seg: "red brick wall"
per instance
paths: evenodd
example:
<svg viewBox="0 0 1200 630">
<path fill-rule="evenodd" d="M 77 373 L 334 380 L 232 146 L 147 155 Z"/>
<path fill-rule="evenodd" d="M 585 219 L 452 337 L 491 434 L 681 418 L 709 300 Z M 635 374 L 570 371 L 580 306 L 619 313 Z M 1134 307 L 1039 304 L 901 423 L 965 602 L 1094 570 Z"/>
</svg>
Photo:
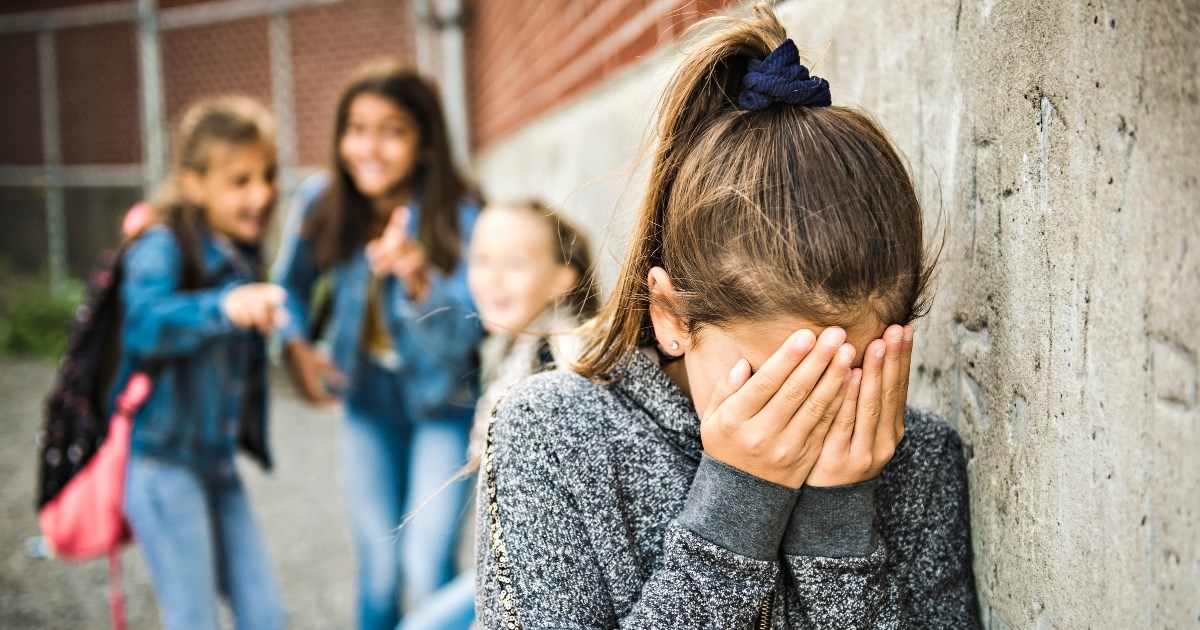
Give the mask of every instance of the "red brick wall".
<svg viewBox="0 0 1200 630">
<path fill-rule="evenodd" d="M 213 0 L 158 0 L 158 9 L 163 9 L 186 6 L 201 4 L 212 1 Z"/>
<path fill-rule="evenodd" d="M 264 106 L 271 107 L 271 81 L 269 64 L 268 21 L 265 17 L 254 18 L 163 32 L 161 38 L 161 45 L 167 116 L 172 130 L 176 129 L 182 115 L 188 106 L 201 98 L 227 94 L 241 94 L 258 99 Z"/>
<path fill-rule="evenodd" d="M 348 74 L 363 61 L 385 55 L 397 56 L 409 60 L 413 58 L 411 11 L 407 2 L 396 0 L 358 0 L 349 3 L 332 5 L 291 13 L 290 23 L 298 157 L 301 164 L 308 166 L 326 166 L 330 160 L 333 119 L 338 93 Z"/>
<path fill-rule="evenodd" d="M 470 4 L 471 18 L 466 29 L 469 102 L 473 141 L 478 148 L 509 134 L 538 115 L 600 81 L 670 41 L 700 19 L 736 1 L 730 0 L 577 0 L 554 2 L 541 0 L 475 0 Z"/>
<path fill-rule="evenodd" d="M 136 28 L 132 22 L 61 30 L 55 32 L 61 148 L 64 164 L 136 163 L 142 161 L 140 121 L 140 92 Z"/>
<path fill-rule="evenodd" d="M 3 0 L 0 4 L 0 14 L 29 12 L 83 6 L 93 4 L 97 4 L 97 0 Z"/>
<path fill-rule="evenodd" d="M 21 164 L 40 164 L 43 160 L 42 148 L 37 35 L 26 33 L 0 35 L 0 91 L 4 92 L 0 100 L 0 164 L 8 165 Z"/>
</svg>

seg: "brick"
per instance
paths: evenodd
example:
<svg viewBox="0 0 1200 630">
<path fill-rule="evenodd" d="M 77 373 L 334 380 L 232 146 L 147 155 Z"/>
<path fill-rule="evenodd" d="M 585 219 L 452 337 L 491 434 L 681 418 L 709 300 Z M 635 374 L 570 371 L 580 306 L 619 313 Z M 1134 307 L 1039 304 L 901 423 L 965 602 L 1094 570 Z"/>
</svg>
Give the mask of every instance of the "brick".
<svg viewBox="0 0 1200 630">
<path fill-rule="evenodd" d="M 669 42 L 702 17 L 731 4 L 731 0 L 678 0 L 633 38 L 614 47 L 613 35 L 632 20 L 645 18 L 644 12 L 654 4 L 645 0 L 595 0 L 567 3 L 479 0 L 472 5 L 473 18 L 466 28 L 469 102 L 473 140 L 477 148 L 485 146 L 567 99 L 626 67 L 630 63 Z M 613 49 L 592 59 L 593 52 L 607 46 Z"/>
<path fill-rule="evenodd" d="M 99 3 L 95 0 L 5 0 L 0 6 L 0 14 L 17 13 L 58 9 L 90 5 Z"/>
<path fill-rule="evenodd" d="M 67 164 L 136 163 L 141 161 L 140 136 L 140 93 L 136 27 L 131 22 L 62 30 L 56 33 L 56 47 L 59 111 L 63 161 Z"/>
<path fill-rule="evenodd" d="M 384 56 L 395 56 L 412 63 L 414 53 L 413 28 L 408 7 L 403 3 L 390 0 L 362 0 L 300 11 L 291 15 L 290 26 L 298 151 L 300 163 L 307 166 L 328 166 L 331 158 L 333 126 L 337 97 L 350 72 L 366 60 Z"/>
<path fill-rule="evenodd" d="M 162 34 L 162 53 L 167 115 L 172 130 L 176 129 L 183 113 L 191 104 L 203 98 L 231 94 L 240 94 L 252 97 L 269 107 L 271 103 L 271 80 L 269 70 L 268 21 L 263 17 L 254 18 L 168 31 Z"/>
<path fill-rule="evenodd" d="M 5 95 L 0 100 L 0 137 L 4 138 L 0 152 L 0 164 L 40 164 L 43 159 L 42 145 L 37 40 L 36 34 L 19 33 L 21 34 L 0 35 L 0 85 L 4 86 Z"/>
</svg>

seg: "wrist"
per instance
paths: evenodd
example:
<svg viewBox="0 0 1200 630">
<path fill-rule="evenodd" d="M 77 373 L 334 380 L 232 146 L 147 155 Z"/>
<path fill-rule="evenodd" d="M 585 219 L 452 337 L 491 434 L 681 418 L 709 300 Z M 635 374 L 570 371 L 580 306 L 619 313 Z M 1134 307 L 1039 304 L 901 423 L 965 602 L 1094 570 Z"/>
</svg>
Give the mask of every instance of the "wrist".
<svg viewBox="0 0 1200 630">
<path fill-rule="evenodd" d="M 284 353 L 289 359 L 298 354 L 306 354 L 311 348 L 310 344 L 301 337 L 294 337 L 284 341 L 283 345 Z"/>
<path fill-rule="evenodd" d="M 863 482 L 833 487 L 803 486 L 791 513 L 783 543 L 784 554 L 796 556 L 829 557 L 864 557 L 870 555 L 879 542 L 874 496 L 878 480 L 872 479 Z"/>
<path fill-rule="evenodd" d="M 797 490 L 762 479 L 705 455 L 701 461 L 682 509 L 677 518 L 679 525 L 712 543 L 749 558 L 768 560 L 775 558 L 797 495 Z"/>
<path fill-rule="evenodd" d="M 430 284 L 429 275 L 422 270 L 405 275 L 397 275 L 408 296 L 412 301 L 419 302 L 423 302 L 429 292 Z"/>
</svg>

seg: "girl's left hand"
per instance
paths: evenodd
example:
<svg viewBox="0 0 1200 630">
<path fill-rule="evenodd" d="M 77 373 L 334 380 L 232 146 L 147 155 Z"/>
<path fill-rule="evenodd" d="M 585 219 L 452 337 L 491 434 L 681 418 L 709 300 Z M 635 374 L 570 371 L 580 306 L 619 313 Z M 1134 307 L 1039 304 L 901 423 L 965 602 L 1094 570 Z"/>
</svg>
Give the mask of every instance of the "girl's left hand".
<svg viewBox="0 0 1200 630">
<path fill-rule="evenodd" d="M 423 301 L 429 290 L 428 261 L 423 248 L 415 241 L 407 236 L 410 213 L 407 207 L 401 206 L 394 210 L 381 236 L 367 244 L 365 252 L 372 273 L 378 277 L 389 275 L 395 275 L 402 281 L 410 297 L 417 301 Z"/>
<path fill-rule="evenodd" d="M 904 435 L 904 419 L 914 334 L 913 326 L 891 325 L 885 331 L 882 338 L 871 341 L 865 352 L 862 369 L 854 371 L 845 398 L 825 437 L 821 452 L 805 483 L 811 486 L 841 486 L 874 479 L 892 458 L 897 446 Z"/>
</svg>

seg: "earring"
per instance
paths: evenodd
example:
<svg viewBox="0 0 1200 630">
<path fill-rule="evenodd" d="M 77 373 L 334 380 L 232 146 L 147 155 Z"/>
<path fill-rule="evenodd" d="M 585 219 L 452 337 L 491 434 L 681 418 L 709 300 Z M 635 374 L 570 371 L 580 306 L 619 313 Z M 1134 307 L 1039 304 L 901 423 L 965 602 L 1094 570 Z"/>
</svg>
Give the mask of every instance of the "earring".
<svg viewBox="0 0 1200 630">
<path fill-rule="evenodd" d="M 659 343 L 654 344 L 654 349 L 658 356 L 661 364 L 665 364 L 682 359 L 684 355 L 682 353 L 678 354 L 671 354 L 671 352 L 679 352 L 679 343 L 673 340 L 670 344 L 670 352 Z"/>
</svg>

